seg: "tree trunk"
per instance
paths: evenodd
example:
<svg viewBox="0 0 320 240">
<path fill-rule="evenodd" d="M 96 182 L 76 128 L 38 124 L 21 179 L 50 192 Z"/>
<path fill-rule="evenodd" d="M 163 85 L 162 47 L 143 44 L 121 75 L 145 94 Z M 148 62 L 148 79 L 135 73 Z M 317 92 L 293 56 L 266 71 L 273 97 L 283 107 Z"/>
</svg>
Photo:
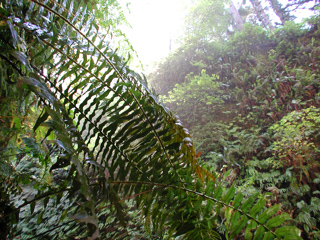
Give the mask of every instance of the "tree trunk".
<svg viewBox="0 0 320 240">
<path fill-rule="evenodd" d="M 269 28 L 271 31 L 271 33 L 274 29 L 274 27 L 271 22 L 269 17 L 265 12 L 259 0 L 250 0 L 251 3 L 258 18 L 261 23 L 262 23 L 265 28 Z"/>
<path fill-rule="evenodd" d="M 244 24 L 243 20 L 240 15 L 234 4 L 232 0 L 230 0 L 230 10 L 233 17 L 235 21 L 236 25 L 238 31 L 241 31 L 243 28 L 243 24 Z"/>
<path fill-rule="evenodd" d="M 279 0 L 268 0 L 272 8 L 278 17 L 280 18 L 282 25 L 284 25 L 286 21 L 289 21 L 290 17 L 289 13 L 285 11 L 285 10 L 278 1 Z"/>
</svg>

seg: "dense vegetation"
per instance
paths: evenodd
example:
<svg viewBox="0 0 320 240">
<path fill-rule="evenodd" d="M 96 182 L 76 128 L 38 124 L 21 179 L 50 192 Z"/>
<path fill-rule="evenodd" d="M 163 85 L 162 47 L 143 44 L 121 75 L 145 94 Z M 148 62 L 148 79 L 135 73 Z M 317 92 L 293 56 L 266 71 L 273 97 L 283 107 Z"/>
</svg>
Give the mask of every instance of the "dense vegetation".
<svg viewBox="0 0 320 240">
<path fill-rule="evenodd" d="M 222 29 L 213 30 L 202 24 L 202 30 L 197 24 L 209 19 L 200 17 L 220 7 L 209 1 L 199 1 L 192 11 L 198 13 L 188 25 L 188 34 L 185 38 L 181 47 L 158 65 L 158 69 L 149 76 L 155 89 L 160 93 L 165 104 L 180 117 L 181 121 L 189 130 L 195 144 L 201 164 L 223 181 L 226 187 L 234 183 L 239 191 L 248 196 L 258 192 L 268 196 L 267 205 L 281 204 L 281 211 L 289 214 L 294 220 L 294 224 L 303 231 L 302 235 L 304 239 L 319 239 L 320 203 L 319 188 L 320 174 L 319 170 L 320 124 L 320 105 L 319 80 L 320 18 L 315 14 L 301 23 L 285 22 L 272 29 L 264 27 L 257 19 L 244 23 L 242 31 L 234 31 L 224 38 L 217 38 L 210 31 L 221 34 Z M 225 22 L 232 24 L 232 17 L 225 15 Z M 247 14 L 251 11 L 245 7 L 242 13 Z M 212 21 L 210 26 L 215 26 Z"/>
<path fill-rule="evenodd" d="M 318 140 L 317 80 L 318 18 L 309 19 L 313 32 L 292 24 L 286 25 L 271 37 L 260 27 L 249 24 L 231 38 L 221 38 L 219 42 L 208 41 L 208 36 L 182 47 L 172 58 L 182 59 L 193 67 L 179 73 L 181 81 L 168 84 L 168 102 L 191 130 L 196 142 L 192 142 L 188 131 L 177 117 L 168 110 L 148 87 L 146 80 L 127 66 L 128 58 L 116 53 L 117 44 L 111 41 L 112 35 L 125 36 L 116 26 L 124 19 L 117 1 L 26 1 L 6 0 L 0 4 L 0 87 L 0 174 L 1 180 L 0 239 L 244 239 L 301 239 L 300 235 L 316 237 L 318 215 L 317 168 Z M 203 151 L 200 165 L 193 144 Z M 302 74 L 307 64 L 309 73 Z M 300 64 L 300 55 L 306 59 Z M 221 41 L 228 43 L 224 49 Z"/>
</svg>

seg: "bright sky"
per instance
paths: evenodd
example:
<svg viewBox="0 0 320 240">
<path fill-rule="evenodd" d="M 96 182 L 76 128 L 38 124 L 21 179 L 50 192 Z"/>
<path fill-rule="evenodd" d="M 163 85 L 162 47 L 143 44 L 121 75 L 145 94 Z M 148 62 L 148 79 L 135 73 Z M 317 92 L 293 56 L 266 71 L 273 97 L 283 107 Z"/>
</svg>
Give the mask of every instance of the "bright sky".
<svg viewBox="0 0 320 240">
<path fill-rule="evenodd" d="M 132 27 L 132 29 L 125 29 L 124 31 L 135 50 L 136 50 L 141 61 L 144 65 L 146 70 L 151 67 L 153 61 L 158 61 L 167 56 L 170 52 L 170 39 L 171 41 L 171 49 L 174 50 L 176 45 L 175 40 L 181 32 L 182 28 L 184 13 L 183 9 L 184 9 L 183 1 L 179 0 L 132 0 L 129 8 L 131 13 L 127 17 L 126 15 L 128 21 Z"/>
<path fill-rule="evenodd" d="M 132 27 L 123 29 L 133 47 L 136 51 L 140 60 L 144 66 L 144 70 L 147 74 L 152 69 L 153 63 L 159 61 L 167 56 L 170 52 L 170 42 L 171 44 L 171 50 L 174 51 L 177 47 L 176 39 L 184 33 L 182 28 L 185 11 L 185 4 L 191 3 L 191 0 L 123 0 L 118 2 L 125 4 L 126 2 L 130 2 L 129 8 L 131 13 L 125 16 Z M 296 16 L 300 17 L 307 17 L 309 14 L 299 12 Z M 135 57 L 135 61 L 132 65 L 133 69 L 140 64 Z M 288 0 L 279 0 L 285 5 Z M 240 0 L 233 0 L 236 3 Z"/>
</svg>

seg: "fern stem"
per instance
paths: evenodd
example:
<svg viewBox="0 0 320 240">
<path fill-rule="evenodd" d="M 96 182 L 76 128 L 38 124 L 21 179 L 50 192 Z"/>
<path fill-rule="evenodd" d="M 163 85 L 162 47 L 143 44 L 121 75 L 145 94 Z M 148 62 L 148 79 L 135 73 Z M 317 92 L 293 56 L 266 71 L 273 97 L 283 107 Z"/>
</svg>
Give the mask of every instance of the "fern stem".
<svg viewBox="0 0 320 240">
<path fill-rule="evenodd" d="M 129 199 L 135 198 L 137 196 L 142 195 L 146 193 L 161 189 L 164 189 L 165 187 L 166 186 L 162 186 L 162 187 L 150 189 L 139 193 L 125 198 L 120 200 L 121 201 L 115 202 L 106 206 L 102 207 L 98 209 L 96 209 L 96 212 L 98 212 L 103 209 L 110 207 L 121 202 L 125 201 Z"/>
<path fill-rule="evenodd" d="M 100 134 L 101 134 L 107 139 L 111 142 L 112 145 L 122 156 L 123 157 L 129 162 L 142 174 L 143 174 L 143 171 L 136 166 L 136 164 L 135 164 L 118 148 L 112 140 L 108 138 L 106 134 L 104 134 L 100 128 L 99 128 L 76 106 L 63 92 L 59 90 L 59 88 L 55 86 L 50 79 L 45 76 L 34 66 L 32 66 L 39 74 L 57 90 L 64 98 L 68 100 L 71 105 L 84 116 L 86 120 L 97 128 Z M 56 50 L 57 50 L 55 47 L 53 48 Z M 51 45 L 48 42 L 49 46 Z M 148 179 L 148 180 L 152 181 L 149 179 Z"/>
<path fill-rule="evenodd" d="M 264 224 L 261 223 L 255 218 L 239 209 L 233 207 L 232 205 L 224 203 L 224 202 L 209 196 L 208 196 L 204 193 L 196 192 L 198 191 L 188 189 L 184 187 L 180 187 L 175 185 L 166 184 L 158 183 L 147 182 L 135 181 L 115 181 L 113 182 L 109 182 L 111 185 L 111 183 L 116 184 L 143 184 L 148 185 L 161 186 L 161 188 L 156 188 L 158 189 L 162 189 L 167 187 L 177 189 L 182 190 L 186 192 L 192 193 L 198 196 L 200 196 L 206 199 L 211 200 L 214 202 L 219 203 L 227 207 L 231 208 L 235 211 L 237 211 L 241 214 L 244 215 L 250 219 L 254 221 L 259 225 L 263 226 L 264 228 L 270 232 L 277 238 L 277 235 L 270 229 Z"/>
<path fill-rule="evenodd" d="M 126 82 L 125 81 L 123 77 L 115 66 L 99 48 L 84 34 L 76 27 L 66 18 L 57 12 L 46 5 L 35 0 L 30 0 L 33 2 L 43 7 L 57 16 L 62 19 L 68 24 L 78 33 L 92 45 L 101 55 L 113 69 L 118 77 L 122 82 Z M 129 91 L 129 92 L 133 97 L 133 98 L 138 105 L 143 114 L 147 120 L 149 125 L 151 126 L 153 132 L 165 154 L 168 161 L 175 171 L 181 182 L 182 180 L 181 176 L 178 173 L 175 166 L 170 159 L 170 157 L 163 144 L 159 136 L 150 120 L 147 115 L 145 111 L 142 107 L 135 95 Z"/>
</svg>

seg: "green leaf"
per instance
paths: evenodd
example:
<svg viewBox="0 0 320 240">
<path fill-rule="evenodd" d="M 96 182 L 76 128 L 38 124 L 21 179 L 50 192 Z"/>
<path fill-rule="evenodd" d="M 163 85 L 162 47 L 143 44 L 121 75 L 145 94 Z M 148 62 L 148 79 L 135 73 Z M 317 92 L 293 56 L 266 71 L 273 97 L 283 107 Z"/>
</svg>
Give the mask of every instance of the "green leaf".
<svg viewBox="0 0 320 240">
<path fill-rule="evenodd" d="M 28 71 L 32 71 L 32 70 L 29 63 L 27 56 L 22 52 L 20 52 L 14 51 L 16 52 L 12 52 L 12 55 L 16 58 L 26 67 Z"/>
<path fill-rule="evenodd" d="M 259 222 L 263 224 L 273 215 L 277 212 L 281 210 L 281 205 L 279 204 L 275 204 L 277 205 L 274 205 L 266 210 L 261 214 L 259 215 L 258 220 Z"/>
<path fill-rule="evenodd" d="M 13 121 L 15 125 L 15 128 L 20 129 L 21 127 L 21 122 L 19 117 L 15 117 L 14 116 Z"/>
<path fill-rule="evenodd" d="M 57 160 L 56 163 L 54 163 L 50 169 L 50 172 L 55 169 L 66 167 L 70 165 L 70 161 L 71 157 L 67 155 L 60 155 Z"/>
<path fill-rule="evenodd" d="M 266 226 L 271 229 L 275 228 L 281 225 L 284 221 L 289 220 L 291 220 L 291 218 L 289 214 L 287 213 L 281 213 L 281 214 L 267 221 Z"/>
<path fill-rule="evenodd" d="M 180 142 L 176 142 L 171 144 L 167 146 L 166 145 L 166 150 L 178 150 L 181 144 Z"/>
<path fill-rule="evenodd" d="M 263 239 L 264 233 L 265 233 L 265 229 L 264 227 L 260 225 L 256 231 L 254 235 L 254 236 L 253 240 L 259 240 Z"/>
<path fill-rule="evenodd" d="M 136 91 L 132 89 L 128 90 L 133 94 L 135 94 L 133 95 L 137 98 L 140 98 L 141 96 L 141 92 Z"/>
<path fill-rule="evenodd" d="M 247 224 L 248 218 L 245 216 L 243 216 L 241 220 L 237 222 L 237 224 L 231 228 L 232 234 L 230 236 L 231 240 L 232 239 L 238 235 L 245 227 Z"/>
<path fill-rule="evenodd" d="M 236 188 L 235 190 L 234 184 L 234 182 L 231 187 L 229 189 L 226 195 L 224 196 L 223 200 L 226 204 L 230 204 L 229 203 L 234 196 L 235 192 Z"/>
<path fill-rule="evenodd" d="M 41 211 L 37 218 L 37 224 L 40 224 L 42 222 L 42 218 L 44 213 L 44 211 Z"/>
<path fill-rule="evenodd" d="M 235 228 L 235 224 L 236 226 L 239 222 L 239 220 L 241 216 L 240 212 L 236 211 L 234 211 L 232 215 L 231 220 L 230 219 L 231 227 L 229 228 L 233 229 Z"/>
<path fill-rule="evenodd" d="M 55 141 L 57 145 L 66 151 L 70 154 L 73 155 L 71 154 L 75 153 L 75 151 L 73 147 L 72 140 L 67 136 L 59 134 L 56 134 L 56 135 L 58 139 L 56 140 Z"/>
<path fill-rule="evenodd" d="M 259 225 L 255 222 L 257 221 L 251 220 L 249 220 L 249 223 L 245 231 L 245 239 L 248 240 L 250 239 L 251 240 L 253 236 L 252 232 L 251 231 L 251 230 L 256 228 Z"/>
<path fill-rule="evenodd" d="M 33 129 L 35 132 L 37 128 L 49 117 L 49 114 L 46 112 L 44 112 L 41 116 L 40 114 L 33 128 Z"/>
<path fill-rule="evenodd" d="M 97 219 L 92 216 L 88 215 L 89 214 L 82 212 L 84 213 L 79 213 L 69 218 L 72 219 L 73 219 L 79 222 L 83 222 L 91 224 L 95 226 L 96 227 L 98 227 Z"/>
<path fill-rule="evenodd" d="M 50 198 L 49 197 L 45 197 L 47 198 L 44 198 L 43 203 L 44 208 L 46 208 L 47 205 Z"/>
<path fill-rule="evenodd" d="M 271 240 L 275 239 L 274 233 L 273 235 L 271 232 L 267 232 L 264 236 L 263 240 Z"/>
<path fill-rule="evenodd" d="M 8 20 L 7 23 L 11 32 L 12 39 L 13 45 L 15 48 L 16 46 L 20 41 L 19 42 L 19 37 L 17 32 L 12 24 L 10 20 Z"/>
<path fill-rule="evenodd" d="M 62 119 L 62 116 L 56 111 L 47 107 L 45 107 L 46 112 L 49 114 L 52 119 L 53 123 L 54 130 L 58 132 L 61 135 L 67 135 L 66 127 Z"/>
<path fill-rule="evenodd" d="M 35 202 L 34 201 L 30 203 L 30 208 L 31 214 L 33 214 L 35 207 Z"/>
<path fill-rule="evenodd" d="M 56 203 L 55 201 L 56 206 L 59 204 L 61 199 L 63 195 L 62 193 L 58 193 L 56 196 Z"/>
<path fill-rule="evenodd" d="M 280 238 L 287 237 L 287 239 L 303 239 L 300 236 L 300 230 L 297 228 L 293 226 L 286 226 L 276 229 L 275 233 L 279 239 Z"/>
<path fill-rule="evenodd" d="M 246 213 L 249 210 L 259 194 L 260 193 L 256 193 L 254 194 L 247 199 L 241 207 L 241 210 Z"/>
<path fill-rule="evenodd" d="M 243 199 L 243 195 L 241 192 L 237 194 L 233 202 L 233 206 L 236 210 L 241 204 Z"/>
<path fill-rule="evenodd" d="M 299 236 L 295 235 L 289 235 L 291 236 L 286 236 L 282 239 L 285 240 L 301 240 L 303 239 Z"/>
<path fill-rule="evenodd" d="M 218 186 L 215 190 L 214 193 L 213 198 L 220 199 L 221 195 L 222 195 L 223 191 L 222 187 Z"/>
<path fill-rule="evenodd" d="M 261 211 L 264 206 L 265 206 L 266 200 L 265 198 L 261 198 L 250 211 L 249 214 L 255 218 L 257 214 Z"/>
</svg>

